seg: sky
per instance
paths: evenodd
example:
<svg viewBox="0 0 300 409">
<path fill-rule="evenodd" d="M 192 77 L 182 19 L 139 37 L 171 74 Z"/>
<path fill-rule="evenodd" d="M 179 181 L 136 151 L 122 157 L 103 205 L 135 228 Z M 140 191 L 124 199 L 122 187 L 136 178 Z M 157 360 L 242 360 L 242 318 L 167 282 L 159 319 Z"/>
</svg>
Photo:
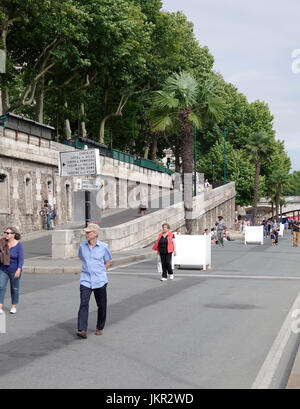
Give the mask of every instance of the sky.
<svg viewBox="0 0 300 409">
<path fill-rule="evenodd" d="M 246 2 L 239 0 L 177 0 L 162 0 L 164 10 L 173 12 L 181 10 L 187 16 L 188 20 L 193 22 L 195 35 L 201 46 L 207 45 L 215 59 L 214 70 L 220 73 L 226 81 L 234 84 L 247 98 L 249 102 L 259 99 L 268 103 L 271 112 L 274 116 L 274 128 L 276 132 L 276 139 L 284 140 L 286 150 L 292 162 L 292 171 L 300 169 L 300 25 L 299 21 L 300 13 L 300 0 L 254 0 Z"/>
</svg>

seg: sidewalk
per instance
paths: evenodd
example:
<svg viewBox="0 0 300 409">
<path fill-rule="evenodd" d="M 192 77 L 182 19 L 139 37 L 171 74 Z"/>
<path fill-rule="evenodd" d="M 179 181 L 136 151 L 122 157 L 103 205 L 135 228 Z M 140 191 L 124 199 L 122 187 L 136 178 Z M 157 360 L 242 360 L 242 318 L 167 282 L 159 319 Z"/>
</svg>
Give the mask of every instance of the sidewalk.
<svg viewBox="0 0 300 409">
<path fill-rule="evenodd" d="M 26 259 L 25 260 L 23 271 L 24 273 L 47 274 L 81 274 L 81 260 L 77 258 L 69 259 L 54 259 L 51 257 L 42 256 Z M 140 261 L 157 256 L 150 246 L 145 248 L 139 249 L 130 250 L 122 252 L 112 253 L 112 258 L 111 267 L 127 264 L 136 261 Z"/>
</svg>

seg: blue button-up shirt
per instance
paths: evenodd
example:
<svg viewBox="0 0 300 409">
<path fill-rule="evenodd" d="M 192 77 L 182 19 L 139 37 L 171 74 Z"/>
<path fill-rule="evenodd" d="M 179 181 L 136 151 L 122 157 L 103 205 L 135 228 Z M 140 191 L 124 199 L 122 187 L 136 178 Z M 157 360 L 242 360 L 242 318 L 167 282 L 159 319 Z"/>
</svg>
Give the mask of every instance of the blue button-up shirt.
<svg viewBox="0 0 300 409">
<path fill-rule="evenodd" d="M 112 259 L 111 253 L 107 244 L 97 240 L 97 242 L 93 249 L 90 248 L 88 241 L 81 243 L 79 249 L 78 256 L 82 261 L 82 271 L 80 279 L 80 284 L 86 287 L 93 289 L 102 287 L 108 283 L 105 264 L 107 260 L 108 261 Z"/>
</svg>

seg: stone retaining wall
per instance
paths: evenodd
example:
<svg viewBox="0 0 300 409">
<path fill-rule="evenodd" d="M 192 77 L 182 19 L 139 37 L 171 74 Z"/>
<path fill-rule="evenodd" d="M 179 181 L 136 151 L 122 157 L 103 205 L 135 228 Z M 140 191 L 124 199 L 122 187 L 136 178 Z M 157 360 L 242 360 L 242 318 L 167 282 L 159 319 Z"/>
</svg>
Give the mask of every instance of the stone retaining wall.
<svg viewBox="0 0 300 409">
<path fill-rule="evenodd" d="M 183 202 L 178 203 L 150 214 L 118 226 L 101 229 L 99 239 L 109 244 L 110 250 L 114 252 L 144 247 L 154 242 L 161 231 L 162 222 L 166 222 L 170 224 L 172 231 L 184 225 L 184 213 Z M 218 216 L 222 215 L 229 228 L 234 228 L 235 190 L 235 184 L 232 182 L 226 185 L 210 191 L 203 192 L 198 196 L 193 198 L 193 215 L 194 233 L 198 234 L 203 233 L 203 229 L 213 227 Z M 52 237 L 52 257 L 57 258 L 69 258 L 77 256 L 80 241 L 85 240 L 82 230 L 63 230 L 59 231 L 54 231 Z"/>
</svg>

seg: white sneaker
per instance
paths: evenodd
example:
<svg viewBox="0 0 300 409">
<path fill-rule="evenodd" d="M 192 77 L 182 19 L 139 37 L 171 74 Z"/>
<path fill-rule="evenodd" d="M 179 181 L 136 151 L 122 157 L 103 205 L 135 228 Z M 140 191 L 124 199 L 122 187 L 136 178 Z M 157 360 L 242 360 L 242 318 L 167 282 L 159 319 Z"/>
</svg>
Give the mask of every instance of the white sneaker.
<svg viewBox="0 0 300 409">
<path fill-rule="evenodd" d="M 174 278 L 174 274 L 170 275 L 169 274 L 169 279 L 173 280 Z"/>
<path fill-rule="evenodd" d="M 161 277 L 160 281 L 167 281 L 167 278 Z"/>
<path fill-rule="evenodd" d="M 10 313 L 12 314 L 16 314 L 17 311 L 15 307 L 14 307 L 10 309 Z"/>
</svg>

